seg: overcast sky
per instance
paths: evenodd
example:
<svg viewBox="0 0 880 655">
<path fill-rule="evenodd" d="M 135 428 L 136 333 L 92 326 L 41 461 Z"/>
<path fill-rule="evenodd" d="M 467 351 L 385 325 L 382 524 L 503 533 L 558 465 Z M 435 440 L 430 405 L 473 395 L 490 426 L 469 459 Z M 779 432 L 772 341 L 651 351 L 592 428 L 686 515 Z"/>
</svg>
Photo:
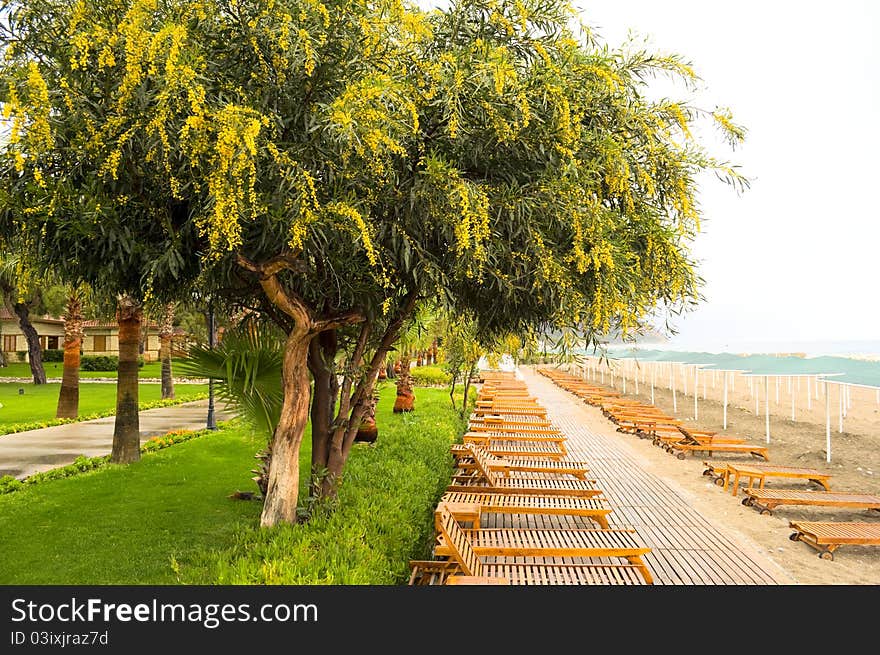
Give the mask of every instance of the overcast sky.
<svg viewBox="0 0 880 655">
<path fill-rule="evenodd" d="M 708 142 L 716 156 L 739 164 L 753 184 L 742 196 L 712 176 L 706 176 L 701 188 L 702 232 L 693 246 L 705 281 L 703 305 L 678 322 L 678 341 L 703 346 L 761 341 L 880 340 L 880 224 L 875 193 L 880 183 L 880 47 L 880 2 L 843 0 L 832 3 L 798 0 L 742 0 L 726 3 L 691 0 L 575 0 L 584 21 L 595 28 L 606 44 L 620 45 L 632 29 L 653 50 L 678 53 L 691 61 L 704 83 L 697 94 L 681 89 L 679 97 L 709 110 L 726 105 L 749 131 L 745 144 L 733 152 L 718 140 Z M 422 7 L 443 5 L 442 0 L 421 0 Z"/>
<path fill-rule="evenodd" d="M 631 28 L 656 49 L 676 52 L 691 60 L 704 83 L 693 103 L 711 110 L 715 105 L 729 106 L 749 131 L 745 145 L 729 155 L 754 182 L 740 198 L 727 186 L 708 177 L 702 187 L 703 230 L 694 247 L 706 282 L 704 305 L 680 322 L 679 340 L 702 344 L 747 341 L 880 339 L 880 225 L 877 199 L 880 143 L 880 3 L 851 0 L 824 2 L 743 0 L 725 4 L 693 0 L 619 0 L 604 2 L 578 1 L 584 18 L 611 46 L 622 42 Z M 730 152 L 720 147 L 719 156 Z"/>
</svg>

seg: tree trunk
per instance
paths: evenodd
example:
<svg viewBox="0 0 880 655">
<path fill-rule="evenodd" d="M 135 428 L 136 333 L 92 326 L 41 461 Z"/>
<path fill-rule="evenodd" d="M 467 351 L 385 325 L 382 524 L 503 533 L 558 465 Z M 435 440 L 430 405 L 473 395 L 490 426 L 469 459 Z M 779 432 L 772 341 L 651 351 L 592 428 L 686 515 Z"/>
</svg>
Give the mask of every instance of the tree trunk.
<svg viewBox="0 0 880 655">
<path fill-rule="evenodd" d="M 173 326 L 176 304 L 177 303 L 171 302 L 165 305 L 164 311 L 159 329 L 161 372 L 161 395 L 162 399 L 173 399 L 175 396 L 172 372 L 171 352 L 172 348 Z"/>
<path fill-rule="evenodd" d="M 45 384 L 47 380 L 42 361 L 42 352 L 38 334 L 29 319 L 29 307 L 27 303 L 15 303 L 14 310 L 19 319 L 19 326 L 26 339 L 28 350 L 28 355 L 30 367 L 35 384 Z"/>
<path fill-rule="evenodd" d="M 454 411 L 456 408 L 455 393 L 456 381 L 459 373 L 453 372 L 451 379 L 450 391 L 449 395 L 453 409 Z"/>
<path fill-rule="evenodd" d="M 378 437 L 378 430 L 375 415 L 377 403 L 379 399 L 378 394 L 374 393 L 370 395 L 365 414 L 355 436 L 355 442 L 374 443 Z"/>
<path fill-rule="evenodd" d="M 312 496 L 317 497 L 320 493 L 321 483 L 325 475 L 329 453 L 331 436 L 331 425 L 335 408 L 335 401 L 338 390 L 338 383 L 333 366 L 338 346 L 337 345 L 335 330 L 329 330 L 318 335 L 312 339 L 309 348 L 308 366 L 314 381 L 314 394 L 311 406 L 312 438 L 312 454 L 310 487 Z"/>
<path fill-rule="evenodd" d="M 74 290 L 68 297 L 64 321 L 65 337 L 64 341 L 63 374 L 56 412 L 56 418 L 76 418 L 78 414 L 80 363 L 80 354 L 83 334 L 82 327 L 82 303 L 78 293 Z"/>
<path fill-rule="evenodd" d="M 297 508 L 300 476 L 299 461 L 300 448 L 305 428 L 309 418 L 310 392 L 308 360 L 309 344 L 312 338 L 306 329 L 295 327 L 289 335 L 285 347 L 282 374 L 284 397 L 280 417 L 272 442 L 272 452 L 267 491 L 261 517 L 261 527 L 271 527 L 281 523 L 297 523 Z"/>
<path fill-rule="evenodd" d="M 408 355 L 404 355 L 401 359 L 400 364 L 400 372 L 396 382 L 397 388 L 397 394 L 393 409 L 393 413 L 409 412 L 414 410 L 414 403 L 415 397 L 412 388 L 412 378 L 410 374 L 410 359 Z"/>
<path fill-rule="evenodd" d="M 143 315 L 142 306 L 129 296 L 121 296 L 117 303 L 116 317 L 118 325 L 119 359 L 117 375 L 117 391 L 116 412 L 112 451 L 110 461 L 116 463 L 130 463 L 140 459 L 140 443 L 138 401 L 138 357 L 141 338 L 140 331 Z"/>
<path fill-rule="evenodd" d="M 388 361 L 386 365 L 386 375 L 387 379 L 393 379 L 397 376 L 394 369 L 394 365 L 392 362 Z"/>
<path fill-rule="evenodd" d="M 327 474 L 322 483 L 322 497 L 331 498 L 336 496 L 341 475 L 363 419 L 370 410 L 380 367 L 386 362 L 388 353 L 397 339 L 404 321 L 412 314 L 418 299 L 417 290 L 410 290 L 396 318 L 388 324 L 380 342 L 374 353 L 366 370 L 360 378 L 354 393 L 349 398 L 348 393 L 354 376 L 354 372 L 358 370 L 371 328 L 370 321 L 364 321 L 359 339 L 351 360 L 351 365 L 347 371 L 340 398 L 340 408 L 333 425 L 333 433 L 327 467 Z"/>
<path fill-rule="evenodd" d="M 281 523 L 296 524 L 298 519 L 297 510 L 300 477 L 299 462 L 300 446 L 309 417 L 310 403 L 309 362 L 310 344 L 315 336 L 338 327 L 365 321 L 366 316 L 358 309 L 316 317 L 313 309 L 300 296 L 285 289 L 276 274 L 281 270 L 292 270 L 290 259 L 276 258 L 258 265 L 239 254 L 236 259 L 242 267 L 259 275 L 259 282 L 269 302 L 290 318 L 284 322 L 291 325 L 285 345 L 282 367 L 283 401 L 279 420 L 273 436 L 267 486 L 261 520 L 261 527 L 271 527 Z"/>
<path fill-rule="evenodd" d="M 462 410 L 460 414 L 462 418 L 466 418 L 468 414 L 469 402 L 469 391 L 474 373 L 476 368 L 476 364 L 472 364 L 468 369 L 464 382 Z"/>
</svg>

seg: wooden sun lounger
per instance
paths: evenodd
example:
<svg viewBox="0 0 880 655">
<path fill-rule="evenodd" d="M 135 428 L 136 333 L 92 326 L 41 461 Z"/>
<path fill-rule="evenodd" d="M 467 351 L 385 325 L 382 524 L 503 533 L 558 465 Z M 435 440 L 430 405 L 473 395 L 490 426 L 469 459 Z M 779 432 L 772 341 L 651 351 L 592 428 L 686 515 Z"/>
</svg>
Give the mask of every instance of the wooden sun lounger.
<svg viewBox="0 0 880 655">
<path fill-rule="evenodd" d="M 562 564 L 546 562 L 522 563 L 486 563 L 476 554 L 469 536 L 450 513 L 444 512 L 438 523 L 438 540 L 443 542 L 448 560 L 410 561 L 411 570 L 410 585 L 440 584 L 565 585 L 647 585 L 651 579 L 643 577 L 647 568 L 642 564 Z"/>
<path fill-rule="evenodd" d="M 679 425 L 674 428 L 657 428 L 653 437 L 653 444 L 661 447 L 669 452 L 672 452 L 672 444 L 679 443 L 685 444 L 692 443 L 744 444 L 749 443 L 744 439 L 736 437 L 718 436 L 707 432 L 689 431 L 686 433 L 682 426 Z"/>
<path fill-rule="evenodd" d="M 473 415 L 480 417 L 498 416 L 503 417 L 532 416 L 541 418 L 545 418 L 547 412 L 546 408 L 533 406 L 534 407 L 518 407 L 510 405 L 506 405 L 502 407 L 493 407 L 489 408 L 481 407 L 475 407 Z"/>
<path fill-rule="evenodd" d="M 831 491 L 828 481 L 831 476 L 816 469 L 807 467 L 795 467 L 785 466 L 744 464 L 729 462 L 726 468 L 723 487 L 725 491 L 732 486 L 732 495 L 737 496 L 740 478 L 748 478 L 747 489 L 751 489 L 756 479 L 759 483 L 759 489 L 763 489 L 768 478 L 803 479 L 820 485 L 827 491 Z"/>
<path fill-rule="evenodd" d="M 436 556 L 455 557 L 455 540 L 465 539 L 476 557 L 541 557 L 592 558 L 597 557 L 620 558 L 639 568 L 647 584 L 653 584 L 652 574 L 641 557 L 650 552 L 651 548 L 643 544 L 632 529 L 521 529 L 513 528 L 463 529 L 448 510 L 441 506 L 437 510 L 436 522 L 440 528 L 437 544 L 434 550 Z"/>
<path fill-rule="evenodd" d="M 754 489 L 748 488 L 743 491 L 746 495 L 741 504 L 758 509 L 761 514 L 771 514 L 773 509 L 780 505 L 818 506 L 864 509 L 880 511 L 880 496 L 869 494 L 849 493 L 845 492 L 773 489 Z"/>
<path fill-rule="evenodd" d="M 582 498 L 578 497 L 483 493 L 445 492 L 438 505 L 444 503 L 458 521 L 471 520 L 474 529 L 480 529 L 480 518 L 484 513 L 554 515 L 586 517 L 594 521 L 602 528 L 609 529 L 607 516 L 613 511 L 607 500 L 601 497 Z"/>
<path fill-rule="evenodd" d="M 622 433 L 633 434 L 647 438 L 654 439 L 659 430 L 666 429 L 677 429 L 678 422 L 673 420 L 661 419 L 622 418 L 617 422 L 617 431 Z"/>
<path fill-rule="evenodd" d="M 451 492 L 462 492 L 549 495 L 591 497 L 600 495 L 602 491 L 592 485 L 597 481 L 588 479 L 584 480 L 571 477 L 525 473 L 504 476 L 492 470 L 484 457 L 485 451 L 480 448 L 472 448 L 472 454 L 475 466 L 472 477 L 458 479 L 454 476 L 453 481 L 445 490 Z"/>
<path fill-rule="evenodd" d="M 704 461 L 703 464 L 706 467 L 702 475 L 712 478 L 715 484 L 719 486 L 722 486 L 726 484 L 726 478 L 728 462 L 718 462 Z"/>
<path fill-rule="evenodd" d="M 529 397 L 516 397 L 492 395 L 487 395 L 479 394 L 474 407 L 508 406 L 506 405 L 536 407 L 541 407 L 541 405 Z"/>
<path fill-rule="evenodd" d="M 796 531 L 789 536 L 792 541 L 800 541 L 819 551 L 819 557 L 829 560 L 833 560 L 835 550 L 842 545 L 854 545 L 873 546 L 880 545 L 880 522 L 825 522 L 791 521 L 789 525 Z"/>
<path fill-rule="evenodd" d="M 553 460 L 562 460 L 567 454 L 563 443 L 557 442 L 506 440 L 505 437 L 510 435 L 489 433 L 491 437 L 488 444 L 484 444 L 484 448 L 490 453 L 500 457 L 523 458 L 541 458 Z M 455 456 L 455 449 L 461 447 L 463 444 L 453 444 L 453 452 Z"/>
<path fill-rule="evenodd" d="M 567 436 L 557 433 L 521 432 L 501 432 L 479 431 L 468 431 L 462 437 L 463 443 L 468 444 L 487 445 L 496 441 L 554 443 L 558 444 L 564 451 L 564 444 L 567 440 Z"/>
<path fill-rule="evenodd" d="M 551 421 L 545 418 L 520 416 L 516 417 L 501 417 L 486 416 L 482 417 L 471 417 L 468 424 L 473 427 L 482 427 L 486 429 L 501 428 L 514 428 L 521 427 L 531 429 L 556 429 Z"/>
<path fill-rule="evenodd" d="M 588 465 L 584 462 L 568 460 L 549 460 L 501 457 L 484 449 L 484 456 L 489 467 L 494 470 L 506 475 L 510 471 L 521 472 L 553 473 L 573 476 L 580 479 L 586 479 L 586 474 L 589 470 Z M 469 469 L 475 467 L 470 448 L 467 444 L 454 444 L 451 448 L 453 454 L 457 459 L 457 464 L 460 468 Z"/>
<path fill-rule="evenodd" d="M 760 446 L 746 443 L 739 443 L 717 442 L 713 440 L 709 442 L 695 443 L 687 443 L 679 442 L 670 444 L 670 452 L 674 453 L 678 459 L 685 459 L 688 453 L 706 453 L 711 456 L 714 452 L 723 453 L 727 453 L 746 454 L 762 458 L 766 461 L 769 461 L 768 447 L 764 446 Z"/>
</svg>

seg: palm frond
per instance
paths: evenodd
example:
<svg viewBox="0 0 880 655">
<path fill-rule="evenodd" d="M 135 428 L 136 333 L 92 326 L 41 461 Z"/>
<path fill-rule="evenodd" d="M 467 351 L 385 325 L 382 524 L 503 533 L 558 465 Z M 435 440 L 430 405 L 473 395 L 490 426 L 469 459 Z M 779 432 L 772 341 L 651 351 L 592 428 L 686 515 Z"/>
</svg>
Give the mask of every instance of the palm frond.
<svg viewBox="0 0 880 655">
<path fill-rule="evenodd" d="M 188 357 L 180 366 L 186 374 L 214 380 L 218 396 L 233 407 L 238 414 L 249 420 L 271 440 L 278 422 L 283 399 L 282 368 L 284 337 L 277 329 L 265 324 L 245 323 L 224 333 L 221 342 L 213 347 L 202 344 L 191 346 Z"/>
</svg>

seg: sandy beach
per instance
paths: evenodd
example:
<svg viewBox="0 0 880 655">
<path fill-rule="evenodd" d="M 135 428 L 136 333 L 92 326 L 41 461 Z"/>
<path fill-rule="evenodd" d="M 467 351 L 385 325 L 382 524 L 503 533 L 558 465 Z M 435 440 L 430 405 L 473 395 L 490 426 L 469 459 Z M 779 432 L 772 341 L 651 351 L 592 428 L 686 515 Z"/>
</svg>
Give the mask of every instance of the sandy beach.
<svg viewBox="0 0 880 655">
<path fill-rule="evenodd" d="M 853 388 L 842 434 L 838 430 L 837 414 L 832 420 L 831 461 L 827 462 L 826 443 L 825 402 L 820 390 L 818 399 L 812 398 L 808 410 L 805 397 L 797 397 L 795 421 L 791 420 L 787 382 L 782 382 L 777 406 L 774 380 L 770 381 L 770 442 L 766 438 L 766 421 L 762 395 L 756 415 L 753 388 L 750 394 L 747 378 L 735 380 L 728 390 L 727 428 L 723 429 L 723 410 L 717 378 L 715 387 L 707 380 L 705 400 L 701 382 L 696 419 L 694 413 L 693 384 L 684 392 L 681 386 L 677 388 L 674 409 L 672 390 L 654 385 L 654 405 L 694 426 L 767 446 L 771 464 L 814 468 L 829 474 L 830 490 L 880 495 L 880 406 L 873 391 Z M 789 520 L 826 521 L 880 521 L 880 511 L 823 507 L 779 506 L 769 515 L 762 515 L 754 508 L 741 505 L 742 493 L 735 497 L 704 475 L 706 460 L 743 460 L 743 456 L 715 453 L 711 458 L 695 453 L 682 461 L 645 438 L 616 432 L 616 426 L 596 408 L 590 408 L 591 429 L 604 434 L 615 434 L 626 443 L 652 473 L 677 486 L 707 518 L 737 532 L 743 540 L 768 556 L 801 585 L 880 585 L 880 547 L 847 545 L 836 550 L 833 562 L 819 558 L 817 552 L 805 544 L 791 541 Z M 650 386 L 646 387 L 640 378 L 638 395 L 633 378 L 628 377 L 626 395 L 649 404 L 651 400 Z M 811 483 L 772 481 L 767 481 L 766 488 L 784 487 L 810 489 Z M 791 393 L 805 395 L 807 386 L 802 382 L 800 393 L 795 382 Z M 617 374 L 613 387 L 622 393 L 623 383 Z M 604 385 L 610 387 L 610 377 L 606 376 Z"/>
</svg>

